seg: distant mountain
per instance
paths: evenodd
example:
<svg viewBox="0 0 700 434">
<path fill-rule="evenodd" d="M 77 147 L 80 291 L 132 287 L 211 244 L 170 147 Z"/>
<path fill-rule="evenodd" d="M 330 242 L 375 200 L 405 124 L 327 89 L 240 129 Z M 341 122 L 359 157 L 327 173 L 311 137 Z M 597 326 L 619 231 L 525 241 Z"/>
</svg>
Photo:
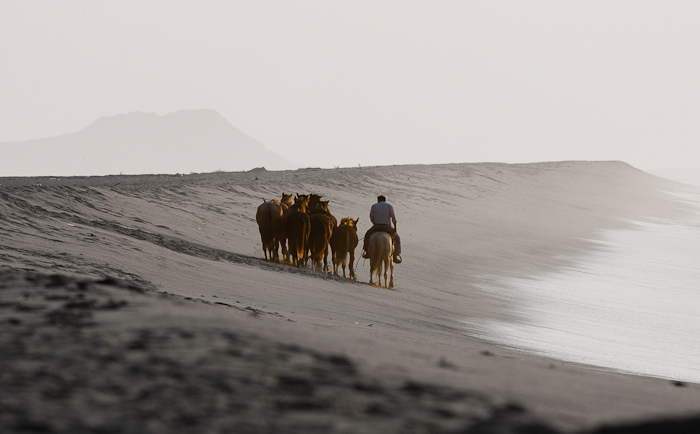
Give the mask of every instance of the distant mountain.
<svg viewBox="0 0 700 434">
<path fill-rule="evenodd" d="M 281 156 L 267 150 L 256 140 L 236 128 L 214 110 L 186 110 L 163 115 L 138 112 L 100 118 L 84 129 L 77 132 L 56 137 L 25 141 L 0 143 L 0 176 L 33 176 L 46 175 L 65 176 L 121 174 L 164 174 L 224 171 L 244 171 L 260 167 L 270 170 L 294 169 L 293 164 Z"/>
</svg>

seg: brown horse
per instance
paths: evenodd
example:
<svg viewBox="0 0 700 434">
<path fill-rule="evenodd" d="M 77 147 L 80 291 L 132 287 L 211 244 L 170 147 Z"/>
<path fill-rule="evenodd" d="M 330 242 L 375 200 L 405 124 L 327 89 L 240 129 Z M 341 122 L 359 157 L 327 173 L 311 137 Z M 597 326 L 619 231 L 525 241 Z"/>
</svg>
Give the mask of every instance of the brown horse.
<svg viewBox="0 0 700 434">
<path fill-rule="evenodd" d="M 308 197 L 296 195 L 294 205 L 289 209 L 284 218 L 284 230 L 288 246 L 288 250 L 292 264 L 300 268 L 304 266 L 307 260 L 307 246 L 310 230 L 310 220 L 309 216 L 306 212 L 306 205 L 308 201 Z"/>
<path fill-rule="evenodd" d="M 256 217 L 260 232 L 263 251 L 266 260 L 279 261 L 278 246 L 282 244 L 283 255 L 286 256 L 286 249 L 284 245 L 284 222 L 283 209 L 279 202 L 275 200 L 267 201 L 263 199 L 264 203 L 257 208 Z"/>
<path fill-rule="evenodd" d="M 294 203 L 290 208 L 294 207 L 298 207 L 302 205 L 303 205 L 305 213 L 308 209 L 311 195 L 300 195 L 297 193 L 294 199 Z"/>
<path fill-rule="evenodd" d="M 290 208 L 293 205 L 292 196 L 291 194 L 287 194 L 283 192 L 282 194 L 282 198 L 280 202 L 280 203 L 285 211 Z"/>
<path fill-rule="evenodd" d="M 293 205 L 292 200 L 292 195 L 283 192 L 280 202 L 283 212 L 283 214 L 285 217 L 289 209 Z M 287 263 L 289 262 L 289 256 L 287 247 L 286 242 L 286 236 L 284 232 L 284 221 L 282 224 L 282 232 L 280 240 L 280 244 L 282 251 L 283 257 L 283 261 Z"/>
<path fill-rule="evenodd" d="M 368 241 L 368 251 L 370 259 L 370 276 L 369 285 L 380 287 L 381 283 L 382 266 L 383 266 L 384 288 L 389 289 L 393 288 L 393 270 L 394 266 L 393 257 L 393 251 L 394 247 L 391 235 L 385 232 L 375 232 L 370 237 Z M 377 284 L 373 284 L 373 274 L 377 274 Z M 390 271 L 390 281 L 387 281 Z"/>
<path fill-rule="evenodd" d="M 320 201 L 320 199 L 314 208 L 309 207 L 308 210 L 309 215 L 318 213 L 327 215 L 331 220 L 333 224 L 333 229 L 337 228 L 338 225 L 337 220 L 329 211 L 329 201 Z"/>
<path fill-rule="evenodd" d="M 356 280 L 354 269 L 354 253 L 358 243 L 357 226 L 359 219 L 354 220 L 350 218 L 342 218 L 340 224 L 334 231 L 330 241 L 332 254 L 332 259 L 334 270 L 334 275 L 339 276 L 337 267 L 341 266 L 343 271 L 343 277 L 346 278 L 346 265 L 348 266 L 350 279 Z M 347 259 L 349 253 L 349 263 Z"/>
<path fill-rule="evenodd" d="M 309 215 L 310 221 L 310 232 L 308 242 L 309 257 L 312 261 L 312 268 L 317 271 L 321 271 L 321 261 L 323 261 L 323 271 L 328 272 L 328 249 L 333 229 L 333 225 L 332 221 L 328 215 L 321 213 L 314 213 Z"/>
<path fill-rule="evenodd" d="M 322 197 L 321 195 L 313 194 L 308 194 L 309 200 L 307 204 L 307 208 L 309 212 L 317 207 L 320 202 L 320 200 Z"/>
</svg>

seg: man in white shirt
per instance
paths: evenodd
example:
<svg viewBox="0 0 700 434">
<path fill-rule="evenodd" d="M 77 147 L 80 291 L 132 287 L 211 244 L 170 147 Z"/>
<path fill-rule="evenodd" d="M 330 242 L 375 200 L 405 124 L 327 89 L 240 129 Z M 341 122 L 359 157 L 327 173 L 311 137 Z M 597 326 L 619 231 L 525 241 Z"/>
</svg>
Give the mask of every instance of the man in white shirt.
<svg viewBox="0 0 700 434">
<path fill-rule="evenodd" d="M 378 231 L 383 231 L 388 233 L 393 236 L 395 246 L 394 253 L 394 262 L 398 264 L 402 262 L 401 255 L 401 249 L 400 238 L 396 230 L 397 219 L 392 205 L 387 203 L 385 196 L 381 195 L 377 197 L 377 203 L 373 204 L 370 211 L 370 219 L 374 225 L 366 232 L 364 237 L 362 257 L 366 259 L 369 258 L 366 248 L 369 236 Z"/>
</svg>

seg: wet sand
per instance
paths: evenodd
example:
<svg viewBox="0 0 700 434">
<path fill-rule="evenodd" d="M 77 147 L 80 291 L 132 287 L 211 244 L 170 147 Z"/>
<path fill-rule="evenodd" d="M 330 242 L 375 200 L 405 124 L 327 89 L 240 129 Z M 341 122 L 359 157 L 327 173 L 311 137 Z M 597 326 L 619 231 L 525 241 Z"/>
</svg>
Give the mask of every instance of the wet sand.
<svg viewBox="0 0 700 434">
<path fill-rule="evenodd" d="M 464 318 L 499 318 L 518 310 L 478 289 L 496 276 L 528 276 L 566 265 L 561 258 L 586 250 L 598 230 L 625 226 L 624 220 L 675 217 L 691 212 L 667 193 L 687 187 L 657 178 L 619 162 L 558 162 L 518 165 L 496 163 L 202 174 L 57 178 L 0 178 L 0 256 L 1 284 L 0 428 L 5 432 L 99 432 L 452 432 L 539 423 L 557 431 L 571 432 L 660 419 L 692 417 L 700 412 L 700 388 L 693 384 L 614 373 L 515 352 L 470 337 Z M 368 286 L 368 263 L 358 261 L 358 282 L 263 261 L 254 210 L 264 199 L 278 198 L 283 193 L 321 193 L 336 217 L 359 218 L 360 237 L 368 227 L 368 209 L 381 193 L 396 207 L 405 260 L 395 268 L 396 289 L 389 291 Z"/>
</svg>

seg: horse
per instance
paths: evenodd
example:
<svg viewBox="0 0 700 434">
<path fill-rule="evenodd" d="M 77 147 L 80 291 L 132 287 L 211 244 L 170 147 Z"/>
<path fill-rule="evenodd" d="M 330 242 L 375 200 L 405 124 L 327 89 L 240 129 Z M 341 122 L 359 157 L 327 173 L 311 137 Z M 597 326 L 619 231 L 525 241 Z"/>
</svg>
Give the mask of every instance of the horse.
<svg viewBox="0 0 700 434">
<path fill-rule="evenodd" d="M 358 243 L 357 226 L 359 219 L 354 220 L 350 218 L 342 218 L 340 223 L 334 231 L 330 242 L 332 254 L 332 259 L 334 270 L 334 275 L 339 277 L 338 271 L 338 267 L 341 266 L 343 271 L 343 277 L 346 278 L 346 265 L 349 269 L 349 275 L 351 280 L 356 280 L 354 269 L 354 255 L 355 249 Z M 349 263 L 347 259 L 348 253 L 350 256 Z"/>
<path fill-rule="evenodd" d="M 370 261 L 370 275 L 369 284 L 378 287 L 381 285 L 382 264 L 384 267 L 383 271 L 384 279 L 384 288 L 389 289 L 393 288 L 393 270 L 394 266 L 393 257 L 393 251 L 394 247 L 391 235 L 385 232 L 375 232 L 370 237 L 368 241 L 368 250 Z M 377 274 L 377 284 L 373 284 L 373 274 Z M 387 281 L 390 270 L 390 279 L 387 283 Z"/>
<path fill-rule="evenodd" d="M 323 213 L 314 213 L 309 215 L 310 223 L 310 232 L 308 240 L 308 244 L 309 256 L 312 261 L 312 268 L 317 271 L 321 271 L 321 259 L 323 262 L 323 271 L 328 272 L 328 249 L 333 230 L 333 223 L 329 216 Z"/>
<path fill-rule="evenodd" d="M 308 195 L 309 199 L 307 206 L 309 211 L 315 209 L 318 205 L 322 196 L 315 194 L 310 194 Z"/>
<path fill-rule="evenodd" d="M 307 244 L 310 232 L 310 220 L 309 216 L 306 212 L 306 205 L 308 198 L 297 194 L 294 205 L 288 211 L 284 217 L 284 230 L 288 246 L 288 251 L 290 256 L 290 260 L 295 266 L 300 268 L 304 266 L 307 260 Z"/>
<path fill-rule="evenodd" d="M 328 252 L 328 248 L 330 244 L 330 240 L 337 226 L 337 219 L 330 213 L 328 205 L 330 201 L 321 201 L 320 196 L 311 194 L 310 197 L 310 202 L 314 201 L 317 205 L 313 208 L 309 208 L 307 212 L 312 220 L 318 220 L 320 215 L 329 218 L 331 223 L 330 228 L 330 234 L 326 234 L 324 226 L 319 224 L 313 225 L 311 230 L 310 239 L 313 238 L 317 251 L 313 252 L 318 256 L 321 252 L 317 249 L 324 249 L 322 257 L 324 261 L 324 271 L 328 272 L 327 260 Z M 310 251 L 310 257 L 314 254 Z M 311 244 L 309 244 L 309 251 L 311 248 Z M 326 243 L 326 235 L 328 239 Z"/>
<path fill-rule="evenodd" d="M 333 229 L 337 228 L 338 225 L 336 217 L 335 217 L 330 213 L 328 205 L 330 201 L 321 201 L 319 200 L 314 208 L 311 208 L 311 204 L 307 210 L 310 215 L 318 213 L 323 214 L 329 216 L 333 224 Z M 311 195 L 313 199 L 314 195 Z"/>
<path fill-rule="evenodd" d="M 292 195 L 283 192 L 281 199 L 279 202 L 281 206 L 285 217 L 289 209 L 293 205 L 292 200 Z M 289 256 L 287 247 L 286 242 L 286 236 L 284 232 L 284 221 L 282 224 L 282 233 L 279 241 L 282 251 L 283 256 L 283 260 L 285 263 L 289 263 Z"/>
<path fill-rule="evenodd" d="M 308 209 L 311 195 L 300 195 L 297 193 L 294 199 L 294 203 L 290 208 L 290 209 L 296 206 L 298 207 L 302 205 L 303 205 L 305 213 Z"/>
<path fill-rule="evenodd" d="M 282 199 L 280 200 L 280 204 L 281 204 L 285 213 L 293 204 L 292 200 L 292 196 L 291 194 L 287 194 L 283 192 L 282 195 Z"/>
<path fill-rule="evenodd" d="M 285 239 L 284 232 L 284 218 L 283 209 L 280 203 L 276 200 L 266 201 L 263 199 L 264 202 L 257 208 L 256 217 L 261 237 L 262 248 L 267 261 L 279 261 L 278 246 L 282 244 L 283 257 L 287 255 L 287 250 L 284 244 Z"/>
</svg>

